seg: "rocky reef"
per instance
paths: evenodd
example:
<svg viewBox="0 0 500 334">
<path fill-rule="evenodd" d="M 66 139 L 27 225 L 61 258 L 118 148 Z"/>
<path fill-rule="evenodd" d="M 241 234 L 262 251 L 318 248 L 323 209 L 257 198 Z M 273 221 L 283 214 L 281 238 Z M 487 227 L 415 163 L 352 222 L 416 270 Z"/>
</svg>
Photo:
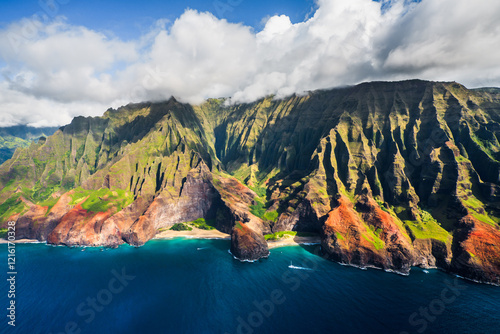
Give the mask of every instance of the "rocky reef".
<svg viewBox="0 0 500 334">
<path fill-rule="evenodd" d="M 218 230 L 232 234 L 231 252 L 240 259 L 254 259 L 267 256 L 268 251 L 262 235 L 282 231 L 308 232 L 321 235 L 323 253 L 332 260 L 359 266 L 371 266 L 407 273 L 412 266 L 437 267 L 475 280 L 500 284 L 500 89 L 467 89 L 461 84 L 413 80 L 400 82 L 373 82 L 339 89 L 315 91 L 303 96 L 294 95 L 283 99 L 265 98 L 250 104 L 230 104 L 223 99 L 212 99 L 196 106 L 181 103 L 172 98 L 166 102 L 133 104 L 115 110 L 110 108 L 102 117 L 78 117 L 44 140 L 16 150 L 13 157 L 0 166 L 0 222 L 17 221 L 17 238 L 33 238 L 55 244 L 115 246 L 125 242 L 139 247 L 154 237 L 159 230 L 200 218 L 210 220 Z"/>
</svg>

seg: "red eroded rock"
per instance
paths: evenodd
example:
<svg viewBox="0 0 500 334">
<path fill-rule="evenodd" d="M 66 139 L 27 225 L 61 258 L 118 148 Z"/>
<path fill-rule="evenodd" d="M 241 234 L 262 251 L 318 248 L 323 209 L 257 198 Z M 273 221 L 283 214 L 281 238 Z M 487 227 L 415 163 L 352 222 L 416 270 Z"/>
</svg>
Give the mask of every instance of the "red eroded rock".
<svg viewBox="0 0 500 334">
<path fill-rule="evenodd" d="M 380 207 L 373 198 L 363 195 L 358 200 L 356 208 L 361 214 L 362 218 L 369 226 L 373 226 L 373 230 L 377 232 L 378 237 L 385 243 L 385 250 L 387 253 L 387 266 L 390 268 L 395 268 L 399 270 L 409 271 L 412 263 L 413 255 L 413 248 L 410 237 L 405 233 L 396 222 L 394 217 Z"/>
<path fill-rule="evenodd" d="M 100 227 L 104 221 L 110 217 L 113 211 L 110 209 L 105 212 L 101 212 L 95 213 L 91 212 L 87 212 L 87 215 L 80 221 L 76 221 L 73 227 L 69 232 L 66 237 L 65 244 L 70 245 L 75 245 L 98 246 L 102 245 L 101 240 Z"/>
<path fill-rule="evenodd" d="M 237 258 L 241 260 L 256 260 L 270 256 L 267 243 L 261 233 L 254 230 L 246 224 L 238 221 L 232 229 L 231 238 L 231 253 Z"/>
<path fill-rule="evenodd" d="M 338 200 L 338 206 L 329 213 L 322 232 L 322 248 L 330 259 L 343 263 L 361 266 L 373 266 L 408 273 L 413 262 L 413 248 L 409 237 L 402 232 L 392 216 L 381 209 L 373 199 L 364 195 L 358 199 L 355 212 L 352 202 L 346 197 L 342 195 Z"/>
<path fill-rule="evenodd" d="M 71 195 L 74 191 L 71 191 L 61 196 L 47 215 L 47 207 L 43 207 L 35 208 L 33 212 L 32 209 L 27 213 L 17 218 L 16 225 L 16 237 L 19 239 L 25 238 L 32 239 L 37 239 L 41 241 L 45 241 L 50 233 L 55 228 L 62 218 L 71 208 L 69 204 L 71 201 Z M 28 200 L 24 203 L 30 203 Z M 34 203 L 30 205 L 33 207 Z M 28 213 L 32 211 L 32 214 Z"/>
<path fill-rule="evenodd" d="M 496 228 L 486 223 L 482 222 L 470 215 L 468 215 L 460 220 L 460 228 L 455 231 L 453 243 L 453 259 L 451 265 L 451 270 L 462 276 L 474 279 L 479 281 L 492 282 L 500 285 L 500 231 Z"/>
<path fill-rule="evenodd" d="M 89 219 L 93 214 L 87 212 L 87 210 L 83 209 L 79 203 L 76 206 L 64 215 L 59 223 L 53 231 L 49 234 L 47 239 L 47 243 L 52 244 L 66 244 L 66 240 L 68 235 L 70 231 L 77 223 L 79 224 L 84 223 L 85 219 Z"/>
<path fill-rule="evenodd" d="M 330 259 L 343 263 L 362 266 L 371 265 L 382 264 L 383 260 L 381 252 L 375 248 L 374 244 L 367 239 L 368 233 L 367 227 L 353 209 L 353 205 L 346 196 L 341 196 L 338 200 L 338 206 L 329 213 L 322 232 L 322 248 L 327 254 Z"/>
</svg>

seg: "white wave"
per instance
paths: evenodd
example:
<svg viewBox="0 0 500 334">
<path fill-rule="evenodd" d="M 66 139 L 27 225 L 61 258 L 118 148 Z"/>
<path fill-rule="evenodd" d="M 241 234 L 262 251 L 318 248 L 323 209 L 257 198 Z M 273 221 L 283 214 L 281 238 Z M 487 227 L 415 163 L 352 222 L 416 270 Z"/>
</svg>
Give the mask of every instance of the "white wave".
<svg viewBox="0 0 500 334">
<path fill-rule="evenodd" d="M 229 249 L 228 252 L 228 253 L 232 255 L 234 259 L 235 259 L 241 262 L 249 262 L 251 263 L 259 261 L 257 260 L 244 260 L 240 259 L 234 255 L 232 253 Z"/>
<path fill-rule="evenodd" d="M 313 271 L 313 269 L 304 267 L 297 266 L 291 265 L 289 265 L 288 268 L 302 270 L 308 270 Z"/>
</svg>

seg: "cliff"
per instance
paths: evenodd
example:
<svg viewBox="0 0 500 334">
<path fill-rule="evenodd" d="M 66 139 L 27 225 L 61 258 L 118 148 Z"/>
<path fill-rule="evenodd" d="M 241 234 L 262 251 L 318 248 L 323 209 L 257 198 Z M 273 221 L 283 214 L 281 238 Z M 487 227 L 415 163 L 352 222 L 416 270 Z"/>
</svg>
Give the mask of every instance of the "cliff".
<svg viewBox="0 0 500 334">
<path fill-rule="evenodd" d="M 320 233 L 325 256 L 340 262 L 407 272 L 411 266 L 438 267 L 481 281 L 500 283 L 500 89 L 469 90 L 459 84 L 413 80 L 401 82 L 373 82 L 345 88 L 312 92 L 304 96 L 292 96 L 279 100 L 270 97 L 248 104 L 231 105 L 222 99 L 212 99 L 199 106 L 184 105 L 173 99 L 160 103 L 141 103 L 106 111 L 103 117 L 77 118 L 48 138 L 16 152 L 12 158 L 0 166 L 0 221 L 17 220 L 18 237 L 35 238 L 57 244 L 76 245 L 117 245 L 124 242 L 141 246 L 161 229 L 200 218 L 213 220 L 215 228 L 232 234 L 234 252 L 245 258 L 264 255 L 260 242 L 238 242 L 260 240 L 263 234 L 289 230 Z M 234 228 L 239 220 L 252 231 L 246 234 Z M 253 245 L 254 251 L 244 253 L 240 244 Z"/>
<path fill-rule="evenodd" d="M 232 231 L 231 246 L 230 252 L 237 258 L 250 261 L 268 257 L 269 253 L 268 246 L 263 236 L 249 228 L 245 223 L 237 222 Z"/>
<path fill-rule="evenodd" d="M 1 164 L 12 157 L 16 148 L 21 147 L 25 148 L 29 146 L 32 141 L 45 140 L 45 137 L 54 133 L 58 129 L 54 127 L 35 128 L 28 126 L 11 126 L 9 127 L 0 127 L 0 164 Z"/>
</svg>

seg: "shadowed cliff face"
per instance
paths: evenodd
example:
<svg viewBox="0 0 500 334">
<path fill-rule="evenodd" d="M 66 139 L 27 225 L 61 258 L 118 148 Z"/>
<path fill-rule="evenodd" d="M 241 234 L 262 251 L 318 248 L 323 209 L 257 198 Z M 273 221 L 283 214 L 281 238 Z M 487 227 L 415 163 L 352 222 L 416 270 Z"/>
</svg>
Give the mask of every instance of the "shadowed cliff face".
<svg viewBox="0 0 500 334">
<path fill-rule="evenodd" d="M 341 262 L 407 272 L 412 265 L 438 266 L 475 279 L 500 283 L 499 253 L 500 185 L 500 89 L 469 90 L 456 83 L 436 83 L 415 80 L 389 83 L 377 82 L 275 100 L 268 98 L 249 104 L 229 105 L 223 100 L 209 100 L 198 107 L 182 104 L 173 99 L 160 103 L 142 103 L 106 111 L 103 117 L 75 119 L 46 140 L 16 151 L 12 159 L 0 166 L 0 220 L 17 220 L 18 235 L 58 244 L 114 246 L 124 242 L 140 246 L 153 237 L 159 229 L 200 218 L 211 219 L 218 230 L 233 234 L 233 247 L 240 249 L 241 234 L 233 228 L 236 221 L 246 221 L 245 226 L 258 235 L 287 230 L 321 233 L 323 250 L 332 259 Z M 246 254 L 263 254 L 252 250 Z"/>
</svg>

